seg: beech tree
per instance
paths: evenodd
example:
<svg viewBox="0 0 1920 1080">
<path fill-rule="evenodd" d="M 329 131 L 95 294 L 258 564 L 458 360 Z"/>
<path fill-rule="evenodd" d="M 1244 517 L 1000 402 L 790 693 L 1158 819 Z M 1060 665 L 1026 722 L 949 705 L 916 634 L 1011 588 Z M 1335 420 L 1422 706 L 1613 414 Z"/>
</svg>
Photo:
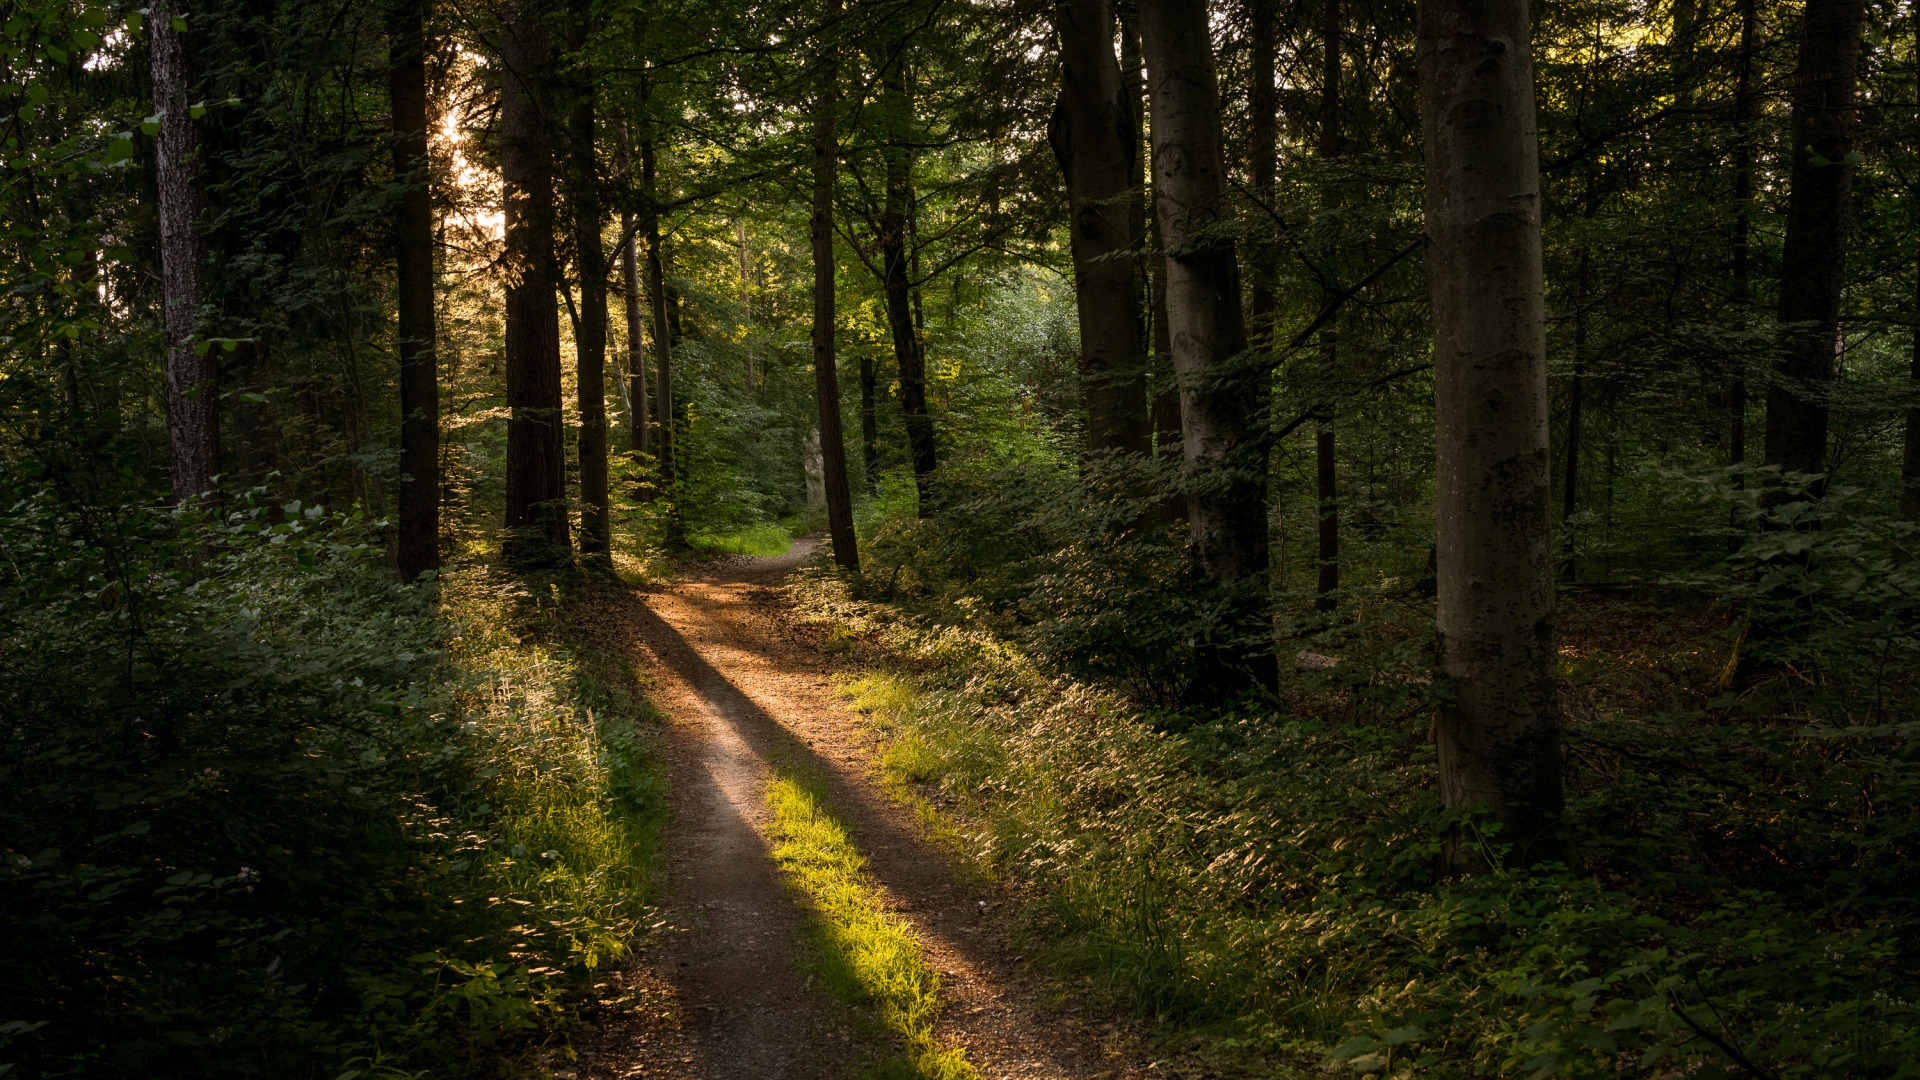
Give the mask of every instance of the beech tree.
<svg viewBox="0 0 1920 1080">
<path fill-rule="evenodd" d="M 1069 227 L 1080 338 L 1080 376 L 1086 416 L 1083 446 L 1090 455 L 1111 452 L 1146 454 L 1152 446 L 1145 396 L 1145 370 L 1135 266 L 1128 253 L 1133 245 L 1131 194 L 1142 184 L 1137 169 L 1138 121 L 1126 96 L 1114 50 L 1115 22 L 1107 0 L 1058 0 L 1052 13 L 1060 53 L 1061 88 L 1048 136 L 1066 182 L 1069 198 Z"/>
<path fill-rule="evenodd" d="M 1563 804 L 1555 664 L 1544 292 L 1530 18 L 1526 0 L 1422 0 L 1419 11 L 1418 56 L 1426 163 L 1425 206 L 1436 378 L 1437 482 L 1438 664 L 1446 684 L 1436 728 L 1442 802 L 1451 810 L 1490 812 L 1516 866 L 1563 857 L 1559 818 Z M 1468 856 L 1456 845 L 1451 859 L 1461 866 Z"/>
<path fill-rule="evenodd" d="M 1152 104 L 1152 167 L 1156 206 L 1166 250 L 1166 324 L 1179 385 L 1189 527 L 1196 565 L 1204 580 L 1233 597 L 1215 640 L 1199 647 L 1196 693 L 1202 700 L 1227 701 L 1250 688 L 1271 685 L 1276 675 L 1266 616 L 1266 576 L 1268 571 L 1266 442 L 1261 431 L 1267 394 L 1263 367 L 1248 355 L 1235 243 L 1220 227 L 1229 215 L 1227 170 L 1222 147 L 1221 111 L 1206 4 L 1201 0 L 1142 0 L 1142 36 Z"/>
</svg>

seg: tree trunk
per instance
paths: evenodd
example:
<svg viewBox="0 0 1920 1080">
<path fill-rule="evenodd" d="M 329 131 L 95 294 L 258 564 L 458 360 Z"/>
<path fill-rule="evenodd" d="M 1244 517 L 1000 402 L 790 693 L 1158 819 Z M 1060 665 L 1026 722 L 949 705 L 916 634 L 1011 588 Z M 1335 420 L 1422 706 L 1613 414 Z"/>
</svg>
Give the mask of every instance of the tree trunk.
<svg viewBox="0 0 1920 1080">
<path fill-rule="evenodd" d="M 506 474 L 505 554 L 510 565 L 521 569 L 556 568 L 571 562 L 564 468 L 561 369 L 553 246 L 555 223 L 552 152 L 548 137 L 551 118 L 541 101 L 542 77 L 550 59 L 547 35 L 536 11 L 530 5 L 517 10 L 502 32 L 501 170 L 504 187 L 506 292 L 504 349 L 509 417 Z"/>
<path fill-rule="evenodd" d="M 1435 336 L 1438 455 L 1438 663 L 1447 685 L 1436 726 L 1442 800 L 1450 810 L 1485 809 L 1502 825 L 1497 842 L 1512 845 L 1509 862 L 1520 866 L 1565 856 L 1557 831 L 1563 803 L 1556 702 L 1544 298 L 1536 127 L 1528 4 L 1523 0 L 1423 0 L 1419 10 L 1419 66 L 1426 163 L 1427 268 Z M 1448 858 L 1465 863 L 1465 845 L 1452 845 Z"/>
<path fill-rule="evenodd" d="M 406 185 L 396 212 L 395 228 L 397 329 L 400 375 L 401 475 L 397 497 L 398 518 L 397 563 L 403 581 L 439 567 L 439 424 L 434 284 L 433 215 L 428 158 L 428 112 L 425 43 L 425 0 L 393 0 L 390 11 L 389 80 L 394 138 L 394 173 Z"/>
<path fill-rule="evenodd" d="M 1847 248 L 1848 206 L 1851 186 L 1855 87 L 1864 16 L 1864 0 L 1807 0 L 1799 59 L 1792 90 L 1792 170 L 1779 288 L 1777 357 L 1767 393 L 1765 463 L 1791 473 L 1824 473 L 1829 412 L 1828 397 L 1833 376 Z M 1816 495 L 1825 489 L 1823 480 L 1812 489 Z"/>
<path fill-rule="evenodd" d="M 882 99 L 889 140 L 885 150 L 885 201 L 880 223 L 880 239 L 883 256 L 883 282 L 888 320 L 895 352 L 909 454 L 916 481 L 919 515 L 924 518 L 933 511 L 933 474 L 937 466 L 934 430 L 927 403 L 924 355 L 912 314 L 907 243 L 908 215 L 913 199 L 912 98 L 906 85 L 905 56 L 898 56 L 883 77 Z"/>
<path fill-rule="evenodd" d="M 1575 577 L 1575 540 L 1571 521 L 1577 509 L 1587 333 L 1586 311 L 1591 279 L 1591 256 L 1582 250 L 1578 269 L 1574 313 L 1574 358 L 1569 390 L 1562 507 L 1565 550 L 1563 581 L 1573 581 Z"/>
<path fill-rule="evenodd" d="M 1191 541 L 1199 573 L 1226 597 L 1224 625 L 1196 650 L 1199 670 L 1193 693 L 1199 701 L 1221 705 L 1256 687 L 1271 687 L 1277 679 L 1268 609 L 1267 443 L 1262 429 L 1266 419 L 1267 381 L 1264 366 L 1247 356 L 1238 267 L 1233 241 L 1216 228 L 1227 213 L 1228 177 L 1222 150 L 1221 111 L 1205 0 L 1146 0 L 1141 6 L 1143 41 L 1152 90 L 1152 155 L 1156 208 L 1166 242 L 1167 324 L 1179 383 Z"/>
<path fill-rule="evenodd" d="M 1920 518 L 1920 404 L 1908 405 L 1905 416 L 1902 480 L 1900 514 L 1910 519 Z M 1920 394 L 1920 324 L 1913 327 L 1910 349 L 1910 390 Z M 1920 6 L 1916 6 L 1913 15 L 1914 38 L 1913 42 L 1914 56 L 1920 59 Z M 1920 265 L 1916 265 L 1915 311 L 1920 314 Z M 1916 64 L 1916 98 L 1920 101 L 1920 64 Z"/>
<path fill-rule="evenodd" d="M 603 571 L 611 571 L 611 520 L 605 380 L 609 314 L 607 300 L 607 268 L 602 236 L 603 219 L 596 151 L 597 128 L 594 72 L 578 69 L 569 124 L 571 148 L 570 178 L 575 257 L 580 286 L 579 324 L 576 330 L 576 382 L 581 426 L 578 444 L 581 506 L 580 551 L 590 564 Z M 577 3 L 570 50 L 577 55 L 585 45 L 592 27 L 585 5 Z"/>
<path fill-rule="evenodd" d="M 622 224 L 623 242 L 621 252 L 629 391 L 632 412 L 629 418 L 629 436 L 630 450 L 641 455 L 649 453 L 650 445 L 647 363 L 643 342 L 644 326 L 641 310 L 635 228 L 631 215 L 623 215 Z"/>
<path fill-rule="evenodd" d="M 1151 199 L 1146 180 L 1145 158 L 1150 139 L 1146 124 L 1148 110 L 1136 6 L 1125 0 L 1118 7 L 1122 57 L 1121 64 L 1128 100 L 1134 109 L 1136 156 L 1133 166 L 1134 192 L 1130 212 L 1133 222 L 1130 232 L 1141 253 L 1135 261 L 1138 289 L 1142 292 L 1143 341 L 1151 347 L 1146 362 L 1150 392 L 1149 415 L 1155 458 L 1168 468 L 1181 463 L 1180 401 L 1165 313 L 1165 252 L 1158 215 L 1149 212 Z M 1186 518 L 1185 497 L 1173 490 L 1160 503 L 1158 518 L 1167 524 Z"/>
<path fill-rule="evenodd" d="M 653 338 L 657 369 L 655 454 L 658 467 L 658 492 L 668 500 L 669 532 L 677 534 L 680 513 L 675 494 L 675 452 L 672 370 L 673 335 L 670 331 L 668 305 L 659 224 L 655 145 L 650 131 L 641 143 L 642 171 L 642 196 L 645 202 L 642 222 L 645 234 L 648 283 Z"/>
<path fill-rule="evenodd" d="M 836 563 L 844 569 L 858 570 L 859 557 L 853 525 L 837 374 L 836 341 L 836 265 L 834 253 L 833 202 L 838 161 L 834 110 L 838 98 L 836 45 L 830 39 L 823 42 L 823 54 L 816 79 L 813 127 L 813 190 L 810 225 L 813 266 L 813 315 L 812 336 L 822 473 L 829 527 Z M 830 24 L 838 20 L 841 0 L 826 0 L 823 19 Z M 741 282 L 746 286 L 743 261 Z"/>
<path fill-rule="evenodd" d="M 1733 298 L 1743 317 L 1750 299 L 1750 221 L 1752 210 L 1753 135 L 1748 128 L 1754 118 L 1754 94 L 1752 84 L 1752 67 L 1757 34 L 1757 0 L 1739 0 L 1741 23 L 1738 69 L 1736 79 L 1734 121 L 1736 128 L 1733 187 L 1735 211 L 1731 249 Z M 1732 481 L 1736 490 L 1745 488 L 1746 430 L 1748 391 L 1744 357 L 1738 357 L 1729 386 L 1729 463 L 1735 470 Z M 1731 542 L 1738 547 L 1737 537 Z"/>
<path fill-rule="evenodd" d="M 197 353 L 194 347 L 202 316 L 201 262 L 205 245 L 199 229 L 204 196 L 200 186 L 199 129 L 189 113 L 195 82 L 186 34 L 174 28 L 172 19 L 181 14 L 178 0 L 155 9 L 149 21 L 152 88 L 156 111 L 161 117 L 156 149 L 156 176 L 164 333 L 167 353 L 167 408 L 173 494 L 177 502 L 211 493 L 219 466 L 217 361 L 212 349 Z"/>
<path fill-rule="evenodd" d="M 1330 613 L 1336 609 L 1339 584 L 1339 541 L 1336 444 L 1331 409 L 1316 424 L 1317 563 L 1316 610 Z M 1340 84 L 1341 69 L 1339 0 L 1324 0 L 1323 51 L 1319 155 L 1329 162 L 1342 152 Z M 1320 333 L 1320 356 L 1323 378 L 1327 379 L 1329 396 L 1338 371 L 1338 316 L 1334 316 Z M 1330 209 L 1339 206 L 1339 194 L 1331 182 L 1323 196 L 1323 205 Z M 1339 298 L 1329 291 L 1322 301 L 1328 304 L 1337 303 Z"/>
<path fill-rule="evenodd" d="M 877 375 L 874 357 L 863 350 L 860 360 L 861 417 L 863 464 L 870 496 L 878 496 L 880 471 L 878 447 L 877 414 Z"/>
<path fill-rule="evenodd" d="M 1137 119 L 1128 103 L 1113 48 L 1115 25 L 1107 0 L 1057 0 L 1053 14 L 1060 50 L 1062 85 L 1048 135 L 1067 185 L 1080 345 L 1079 371 L 1086 415 L 1083 448 L 1089 458 L 1112 453 L 1147 454 L 1152 447 L 1146 403 L 1138 305 L 1129 228 L 1130 193 L 1137 185 Z"/>
<path fill-rule="evenodd" d="M 743 216 L 736 223 L 738 270 L 743 326 L 744 364 L 744 389 L 750 395 L 757 394 L 757 381 L 751 336 L 753 325 L 752 295 L 748 269 L 748 241 L 746 220 Z"/>
</svg>

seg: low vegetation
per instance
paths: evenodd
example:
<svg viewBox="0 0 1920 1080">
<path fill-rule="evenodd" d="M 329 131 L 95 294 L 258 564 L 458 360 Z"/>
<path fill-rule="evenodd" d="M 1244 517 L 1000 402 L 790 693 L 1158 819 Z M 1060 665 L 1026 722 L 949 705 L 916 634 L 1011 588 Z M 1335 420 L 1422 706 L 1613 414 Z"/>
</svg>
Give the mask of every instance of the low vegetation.
<svg viewBox="0 0 1920 1080">
<path fill-rule="evenodd" d="M 220 522 L 187 522 L 160 511 L 129 510 L 103 526 L 45 504 L 5 519 L 4 547 L 42 570 L 6 576 L 0 611 L 10 643 L 0 674 L 7 723 L 0 763 L 0 911 L 11 931 L 0 942 L 0 997 L 7 1001 L 0 1060 L 28 1075 L 377 1076 L 496 1072 L 563 1028 L 596 969 L 623 956 L 646 911 L 663 791 L 646 745 L 651 718 L 626 677 L 558 639 L 554 593 L 474 567 L 450 572 L 435 591 L 395 585 L 358 521 L 297 504 L 239 512 Z"/>
</svg>

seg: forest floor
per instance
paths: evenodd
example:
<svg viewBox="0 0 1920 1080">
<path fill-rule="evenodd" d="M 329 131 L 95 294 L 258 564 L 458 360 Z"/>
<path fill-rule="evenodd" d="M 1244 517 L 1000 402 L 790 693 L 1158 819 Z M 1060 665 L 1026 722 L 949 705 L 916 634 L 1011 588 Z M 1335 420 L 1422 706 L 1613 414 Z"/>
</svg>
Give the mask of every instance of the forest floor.
<svg viewBox="0 0 1920 1080">
<path fill-rule="evenodd" d="M 577 1059 L 555 1069 L 560 1080 L 644 1077 L 767 1080 L 913 1074 L 894 1070 L 901 1048 L 869 1014 L 829 995 L 821 968 L 817 913 L 774 859 L 769 788 L 777 775 L 800 775 L 824 792 L 829 810 L 848 825 L 879 903 L 907 928 L 942 985 L 933 1035 L 941 1047 L 960 1048 L 983 1079 L 1114 1078 L 1170 1074 L 1147 1063 L 1137 1032 L 1082 1016 L 1079 1006 L 1024 963 L 1012 918 L 1019 905 L 1007 888 L 970 871 L 878 786 L 873 735 L 835 691 L 854 664 L 821 648 L 824 634 L 793 616 L 778 585 L 812 555 L 818 541 L 803 540 L 779 557 L 731 556 L 691 567 L 673 584 L 636 588 L 608 585 L 570 605 L 576 629 L 605 648 L 636 657 L 652 702 L 667 714 L 662 752 L 672 788 L 658 926 L 626 967 L 605 980 L 591 1024 L 573 1039 Z"/>
</svg>

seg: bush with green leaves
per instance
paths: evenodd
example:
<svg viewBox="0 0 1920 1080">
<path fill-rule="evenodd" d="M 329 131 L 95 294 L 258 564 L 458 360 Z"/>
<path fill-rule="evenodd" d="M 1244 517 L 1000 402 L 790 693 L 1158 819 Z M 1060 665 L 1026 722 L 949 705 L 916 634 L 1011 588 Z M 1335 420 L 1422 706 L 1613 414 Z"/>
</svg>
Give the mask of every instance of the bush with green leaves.
<svg viewBox="0 0 1920 1080">
<path fill-rule="evenodd" d="M 0 956 L 0 1061 L 34 1076 L 306 1075 L 490 1068 L 502 1038 L 548 1028 L 564 1014 L 566 989 L 600 962 L 620 953 L 643 908 L 660 788 L 633 723 L 642 707 L 591 683 L 566 656 L 513 641 L 513 602 L 454 574 L 444 614 L 428 589 L 397 586 L 358 522 L 299 505 L 241 507 L 214 521 L 143 505 L 74 507 L 29 489 L 0 518 L 0 545 L 9 555 L 0 585 L 0 698 L 6 716 L 0 760 Z"/>
</svg>

